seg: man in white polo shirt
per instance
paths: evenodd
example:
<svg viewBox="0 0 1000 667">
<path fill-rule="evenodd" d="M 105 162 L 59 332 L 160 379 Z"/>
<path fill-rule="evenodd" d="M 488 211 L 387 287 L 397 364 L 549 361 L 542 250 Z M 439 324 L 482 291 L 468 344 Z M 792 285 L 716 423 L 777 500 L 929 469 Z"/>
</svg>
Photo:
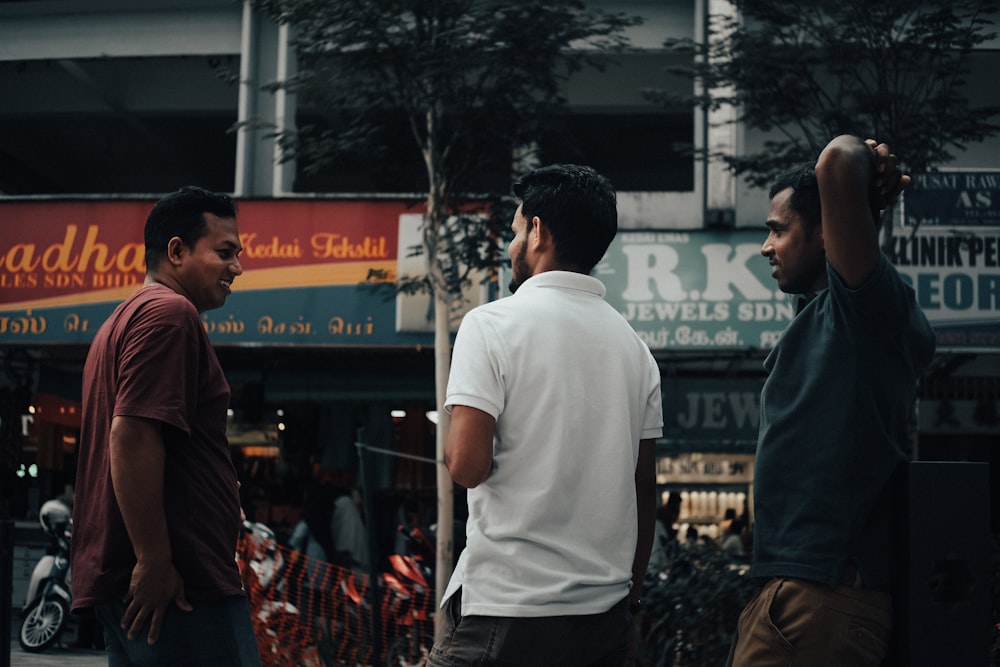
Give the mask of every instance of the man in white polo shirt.
<svg viewBox="0 0 1000 667">
<path fill-rule="evenodd" d="M 616 196 L 609 181 L 587 166 L 555 165 L 533 171 L 515 184 L 514 193 L 520 202 L 513 221 L 511 296 L 475 309 L 465 316 L 457 337 L 445 404 L 452 417 L 444 458 L 455 482 L 469 489 L 467 543 L 444 596 L 442 631 L 427 664 L 443 665 L 621 665 L 625 658 L 630 614 L 635 612 L 652 541 L 655 503 L 654 440 L 663 433 L 659 369 L 647 347 L 618 312 L 604 301 L 605 285 L 589 275 L 617 233 Z"/>
</svg>

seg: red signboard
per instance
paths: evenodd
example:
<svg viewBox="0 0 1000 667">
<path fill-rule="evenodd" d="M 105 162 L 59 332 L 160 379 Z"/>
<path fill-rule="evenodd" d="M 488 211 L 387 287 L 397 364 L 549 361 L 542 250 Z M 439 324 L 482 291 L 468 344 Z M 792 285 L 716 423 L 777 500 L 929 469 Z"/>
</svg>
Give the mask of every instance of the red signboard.
<svg viewBox="0 0 1000 667">
<path fill-rule="evenodd" d="M 154 201 L 90 201 L 0 202 L 0 311 L 32 309 L 121 300 L 144 280 L 143 227 Z M 245 274 L 236 280 L 235 290 L 356 284 L 364 280 L 370 268 L 380 268 L 394 275 L 398 253 L 398 228 L 401 214 L 420 212 L 405 201 L 247 200 L 238 202 L 239 228 L 244 250 L 240 258 Z"/>
</svg>

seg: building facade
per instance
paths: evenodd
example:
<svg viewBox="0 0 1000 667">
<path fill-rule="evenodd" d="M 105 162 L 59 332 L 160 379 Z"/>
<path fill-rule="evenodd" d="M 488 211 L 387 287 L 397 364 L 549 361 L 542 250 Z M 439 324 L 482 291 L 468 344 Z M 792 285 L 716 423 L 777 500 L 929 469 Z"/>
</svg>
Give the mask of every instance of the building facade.
<svg viewBox="0 0 1000 667">
<path fill-rule="evenodd" d="M 158 196 L 190 182 L 239 197 L 247 272 L 227 306 L 204 317 L 234 391 L 232 439 L 255 515 L 275 524 L 294 514 L 303 479 L 320 474 L 357 484 L 358 441 L 369 444 L 386 526 L 406 503 L 433 513 L 433 356 L 426 299 L 397 297 L 358 288 L 372 267 L 403 274 L 411 265 L 423 197 L 408 156 L 390 151 L 391 170 L 346 169 L 312 177 L 283 155 L 270 136 L 251 121 L 288 125 L 323 121 L 325 110 L 261 86 L 295 72 L 289 32 L 257 13 L 250 3 L 225 0 L 36 0 L 0 4 L 0 284 L 0 344 L 5 364 L 4 453 L 19 485 L 10 512 L 24 519 L 73 479 L 80 371 L 90 335 L 116 302 L 142 280 L 135 247 L 147 209 Z M 641 91 L 652 87 L 683 91 L 692 84 L 666 71 L 687 61 L 662 46 L 666 38 L 703 38 L 708 13 L 730 10 L 723 0 L 595 0 L 593 5 L 644 17 L 628 34 L 634 47 L 600 71 L 584 70 L 567 80 L 564 128 L 573 144 L 548 143 L 546 161 L 587 161 L 612 179 L 618 190 L 622 232 L 596 273 L 609 287 L 609 298 L 648 342 L 663 369 L 666 434 L 660 444 L 658 476 L 663 491 L 684 493 L 682 519 L 711 531 L 727 509 L 749 511 L 762 359 L 793 314 L 759 255 L 768 198 L 713 163 L 693 159 L 691 151 L 708 148 L 740 154 L 766 139 L 730 123 L 732 110 L 704 112 L 650 102 Z M 940 333 L 940 352 L 922 392 L 915 457 L 993 461 L 1000 441 L 997 407 L 1000 400 L 1000 288 L 997 284 L 998 220 L 981 217 L 962 224 L 945 223 L 908 240 L 901 225 L 895 261 L 909 275 Z M 969 147 L 940 182 L 941 201 L 1000 202 L 997 139 Z M 967 84 L 980 97 L 998 96 L 988 84 L 996 53 L 984 49 Z M 953 244 L 958 229 L 981 262 Z M 489 297 L 473 290 L 469 304 Z"/>
</svg>

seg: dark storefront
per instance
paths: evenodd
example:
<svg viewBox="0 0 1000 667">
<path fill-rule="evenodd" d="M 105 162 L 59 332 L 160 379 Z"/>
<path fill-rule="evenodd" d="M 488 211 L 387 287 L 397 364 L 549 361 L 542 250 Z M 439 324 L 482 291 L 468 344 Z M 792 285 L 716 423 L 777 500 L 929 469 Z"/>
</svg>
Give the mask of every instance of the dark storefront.
<svg viewBox="0 0 1000 667">
<path fill-rule="evenodd" d="M 419 208 L 404 200 L 241 200 L 240 213 L 244 271 L 225 307 L 202 315 L 233 389 L 230 435 L 249 513 L 283 531 L 296 517 L 305 483 L 317 477 L 352 487 L 360 486 L 358 441 L 369 446 L 370 496 L 377 501 L 382 537 L 387 546 L 400 519 L 415 512 L 430 524 L 435 518 L 433 349 L 428 297 L 396 297 L 387 285 L 362 284 L 373 268 L 395 275 L 420 273 L 421 263 L 406 250 L 418 242 Z M 608 297 L 655 352 L 663 374 L 666 432 L 658 447 L 658 483 L 662 494 L 677 492 L 685 499 L 680 520 L 711 536 L 728 509 L 752 516 L 752 475 L 763 358 L 793 315 L 792 303 L 775 287 L 759 254 L 760 231 L 628 231 L 622 231 L 595 273 L 608 286 Z M 116 303 L 142 282 L 141 228 L 151 200 L 0 201 L 1 278 L 0 347 L 3 356 L 4 454 L 13 488 L 7 495 L 12 517 L 25 519 L 72 481 L 79 412 L 79 373 L 92 334 Z M 937 265 L 932 255 L 910 254 L 896 262 L 911 279 L 938 332 L 941 351 L 921 390 L 922 404 L 914 455 L 922 459 L 992 461 L 998 443 L 997 406 L 999 279 L 981 255 L 978 265 Z M 924 247 L 950 247 L 929 229 Z M 996 234 L 980 232 L 982 248 L 996 248 Z M 470 305 L 489 297 L 477 287 L 466 295 Z"/>
</svg>

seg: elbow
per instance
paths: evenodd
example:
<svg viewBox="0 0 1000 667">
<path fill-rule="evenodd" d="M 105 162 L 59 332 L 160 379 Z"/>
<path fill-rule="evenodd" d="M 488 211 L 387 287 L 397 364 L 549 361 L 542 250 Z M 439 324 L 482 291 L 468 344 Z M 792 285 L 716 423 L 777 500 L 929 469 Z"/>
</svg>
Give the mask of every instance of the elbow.
<svg viewBox="0 0 1000 667">
<path fill-rule="evenodd" d="M 820 154 L 815 167 L 818 175 L 825 171 L 830 171 L 842 165 L 852 168 L 864 168 L 872 163 L 872 149 L 858 137 L 850 135 L 840 135 L 831 140 Z"/>
<path fill-rule="evenodd" d="M 453 481 L 460 486 L 467 489 L 471 489 L 475 488 L 485 480 L 486 476 L 475 474 L 455 468 L 449 468 L 449 473 Z"/>
<path fill-rule="evenodd" d="M 474 479 L 475 478 L 464 479 L 453 475 L 452 478 L 454 483 L 466 489 L 473 489 L 477 487 L 481 482 Z"/>
<path fill-rule="evenodd" d="M 445 455 L 445 464 L 451 477 L 453 482 L 467 489 L 471 489 L 476 487 L 480 484 L 485 481 L 489 473 L 489 468 L 483 471 L 481 466 L 477 466 L 469 465 L 468 462 L 457 461 L 452 457 Z"/>
</svg>

